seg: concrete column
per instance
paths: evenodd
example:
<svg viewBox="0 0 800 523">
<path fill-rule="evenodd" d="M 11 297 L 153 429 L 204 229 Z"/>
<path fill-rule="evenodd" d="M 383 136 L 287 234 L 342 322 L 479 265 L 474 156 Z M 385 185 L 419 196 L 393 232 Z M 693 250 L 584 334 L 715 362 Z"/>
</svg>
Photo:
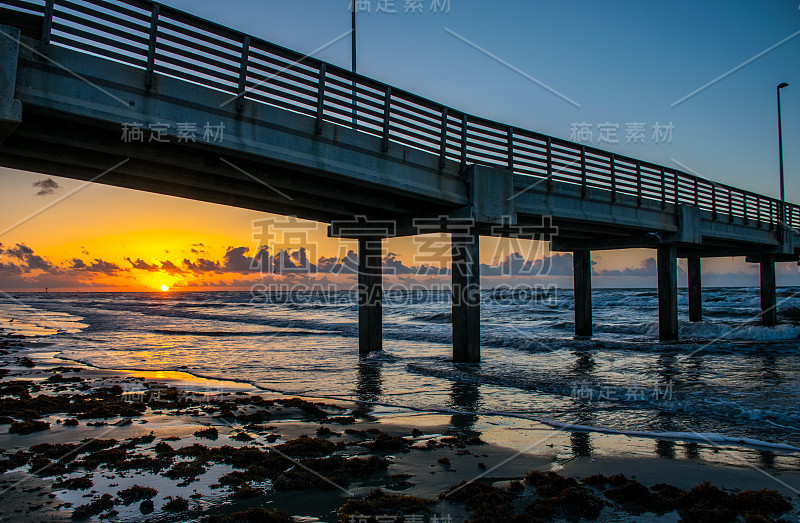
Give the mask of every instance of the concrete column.
<svg viewBox="0 0 800 523">
<path fill-rule="evenodd" d="M 774 260 L 770 258 L 760 260 L 761 287 L 761 296 L 762 324 L 766 326 L 772 326 L 777 325 L 776 273 Z"/>
<path fill-rule="evenodd" d="M 660 245 L 657 250 L 658 289 L 659 311 L 659 340 L 664 341 L 673 341 L 679 339 L 678 322 L 677 291 L 677 265 L 676 246 L 672 245 Z"/>
<path fill-rule="evenodd" d="M 588 337 L 592 335 L 592 313 L 591 290 L 591 251 L 586 250 L 573 251 L 574 288 L 575 335 L 579 337 Z"/>
<path fill-rule="evenodd" d="M 476 362 L 480 361 L 480 292 L 479 269 L 479 237 L 476 229 L 472 228 L 468 231 L 452 233 L 452 299 L 453 361 L 463 363 Z"/>
<path fill-rule="evenodd" d="M 22 109 L 22 103 L 15 99 L 15 90 L 18 64 L 20 31 L 18 28 L 0 25 L 0 50 L 0 144 L 14 131 L 21 121 Z"/>
<path fill-rule="evenodd" d="M 359 353 L 364 354 L 382 349 L 382 244 L 380 238 L 359 238 L 358 304 L 359 316 Z"/>
<path fill-rule="evenodd" d="M 701 258 L 697 257 L 691 257 L 687 259 L 688 279 L 689 318 L 690 322 L 697 322 L 702 321 L 702 302 L 701 279 Z"/>
</svg>

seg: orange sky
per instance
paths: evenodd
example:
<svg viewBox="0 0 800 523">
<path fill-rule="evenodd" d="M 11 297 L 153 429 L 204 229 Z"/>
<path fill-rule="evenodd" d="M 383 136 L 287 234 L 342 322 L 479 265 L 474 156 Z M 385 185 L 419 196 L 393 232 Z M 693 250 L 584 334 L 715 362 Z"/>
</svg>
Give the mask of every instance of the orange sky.
<svg viewBox="0 0 800 523">
<path fill-rule="evenodd" d="M 158 290 L 163 284 L 173 288 L 247 288 L 264 277 L 256 270 L 249 270 L 244 260 L 258 251 L 258 222 L 273 219 L 280 227 L 297 232 L 297 228 L 287 228 L 288 218 L 247 210 L 59 178 L 53 178 L 60 186 L 50 194 L 38 195 L 34 183 L 49 178 L 43 175 L 0 168 L 0 182 L 4 189 L 0 195 L 0 249 L 0 290 L 40 290 L 44 287 L 68 290 Z M 652 286 L 656 283 L 646 259 L 653 256 L 652 250 L 594 252 L 596 286 Z M 301 221 L 300 236 L 274 237 L 277 243 L 270 246 L 272 253 L 286 247 L 291 253 L 303 246 L 314 264 L 321 258 L 343 258 L 356 244 L 326 237 L 326 224 Z M 481 238 L 481 263 L 494 267 L 513 252 L 530 261 L 550 255 L 545 244 Z M 709 284 L 756 285 L 754 268 L 739 259 L 704 262 Z M 385 253 L 394 253 L 405 268 L 432 264 L 422 237 L 384 240 Z M 484 286 L 507 282 L 531 285 L 552 283 L 570 287 L 569 259 L 561 259 L 562 264 L 547 275 L 494 276 L 485 271 Z M 351 274 L 321 274 L 311 277 L 269 275 L 266 280 L 294 284 L 302 280 L 352 285 L 354 278 Z M 795 267 L 779 267 L 786 283 L 800 282 Z M 448 282 L 447 276 L 411 276 L 414 281 Z M 409 275 L 401 274 L 386 281 L 409 281 Z M 449 254 L 439 257 L 439 266 L 447 266 Z M 447 236 L 442 236 L 433 243 L 447 246 Z"/>
</svg>

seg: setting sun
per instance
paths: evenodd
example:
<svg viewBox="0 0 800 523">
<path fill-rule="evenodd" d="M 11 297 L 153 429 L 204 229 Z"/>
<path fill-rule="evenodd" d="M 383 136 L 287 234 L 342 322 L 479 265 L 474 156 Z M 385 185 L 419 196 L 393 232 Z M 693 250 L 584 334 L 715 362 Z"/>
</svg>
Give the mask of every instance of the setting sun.
<svg viewBox="0 0 800 523">
<path fill-rule="evenodd" d="M 169 290 L 169 285 L 168 287 L 165 283 L 164 285 L 161 285 L 160 289 L 165 292 Z"/>
</svg>

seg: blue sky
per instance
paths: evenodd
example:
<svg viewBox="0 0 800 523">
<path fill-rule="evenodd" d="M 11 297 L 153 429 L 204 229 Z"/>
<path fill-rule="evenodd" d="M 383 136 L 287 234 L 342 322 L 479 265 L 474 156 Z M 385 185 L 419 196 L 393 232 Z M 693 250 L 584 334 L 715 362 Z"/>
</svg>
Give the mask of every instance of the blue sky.
<svg viewBox="0 0 800 523">
<path fill-rule="evenodd" d="M 483 117 L 569 139 L 573 123 L 591 123 L 597 146 L 598 124 L 617 124 L 619 143 L 599 143 L 600 147 L 677 168 L 682 165 L 707 178 L 774 196 L 778 195 L 777 131 L 775 86 L 782 81 L 793 85 L 782 91 L 787 199 L 800 202 L 800 65 L 800 12 L 797 1 L 613 2 L 578 1 L 562 2 L 451 0 L 423 0 L 422 13 L 404 14 L 406 0 L 394 0 L 395 15 L 377 11 L 379 6 L 391 7 L 391 0 L 361 0 L 371 8 L 358 14 L 358 70 L 364 74 Z M 314 51 L 350 29 L 350 0 L 237 1 L 234 7 L 211 0 L 169 0 L 169 4 L 302 52 Z M 350 41 L 347 37 L 315 55 L 347 68 L 350 64 Z M 449 33 L 448 29 L 581 105 L 579 109 Z M 678 100 L 789 37 L 786 42 L 673 108 Z M 645 143 L 626 143 L 626 125 L 643 122 L 647 128 Z M 653 142 L 653 125 L 673 125 L 671 144 Z"/>
</svg>

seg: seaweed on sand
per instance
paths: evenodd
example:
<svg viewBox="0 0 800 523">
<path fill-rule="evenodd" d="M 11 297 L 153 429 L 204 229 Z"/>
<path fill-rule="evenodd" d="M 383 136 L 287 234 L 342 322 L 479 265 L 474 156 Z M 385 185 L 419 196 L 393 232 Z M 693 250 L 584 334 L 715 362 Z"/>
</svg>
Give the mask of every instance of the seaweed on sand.
<svg viewBox="0 0 800 523">
<path fill-rule="evenodd" d="M 501 489 L 482 481 L 473 481 L 469 482 L 462 482 L 458 485 L 441 494 L 440 498 L 453 502 L 464 503 L 465 507 L 472 512 L 470 522 L 485 522 L 502 521 L 511 517 L 514 509 L 512 504 L 515 494 L 507 490 Z"/>
<path fill-rule="evenodd" d="M 158 492 L 155 488 L 137 485 L 134 485 L 126 489 L 120 491 L 116 494 L 123 505 L 130 505 L 136 502 L 151 499 L 156 496 Z"/>
<path fill-rule="evenodd" d="M 340 509 L 340 519 L 341 523 L 349 522 L 351 516 L 378 516 L 390 514 L 404 515 L 429 513 L 435 501 L 408 495 L 394 496 L 376 488 L 365 497 L 360 500 L 348 500 Z M 366 521 L 377 521 L 374 519 Z"/>
<path fill-rule="evenodd" d="M 202 519 L 202 523 L 251 523 L 255 522 L 264 523 L 292 523 L 293 518 L 287 514 L 274 509 L 262 507 L 254 507 L 246 510 L 232 513 L 227 515 L 213 516 L 207 516 Z"/>
<path fill-rule="evenodd" d="M 301 461 L 303 467 L 295 466 L 279 475 L 274 479 L 273 484 L 276 490 L 292 490 L 312 488 L 327 490 L 335 489 L 339 485 L 345 485 L 356 479 L 364 478 L 370 475 L 387 469 L 389 464 L 387 460 L 374 456 L 366 458 L 347 458 L 340 456 L 332 456 L 327 458 L 307 459 Z"/>
</svg>

